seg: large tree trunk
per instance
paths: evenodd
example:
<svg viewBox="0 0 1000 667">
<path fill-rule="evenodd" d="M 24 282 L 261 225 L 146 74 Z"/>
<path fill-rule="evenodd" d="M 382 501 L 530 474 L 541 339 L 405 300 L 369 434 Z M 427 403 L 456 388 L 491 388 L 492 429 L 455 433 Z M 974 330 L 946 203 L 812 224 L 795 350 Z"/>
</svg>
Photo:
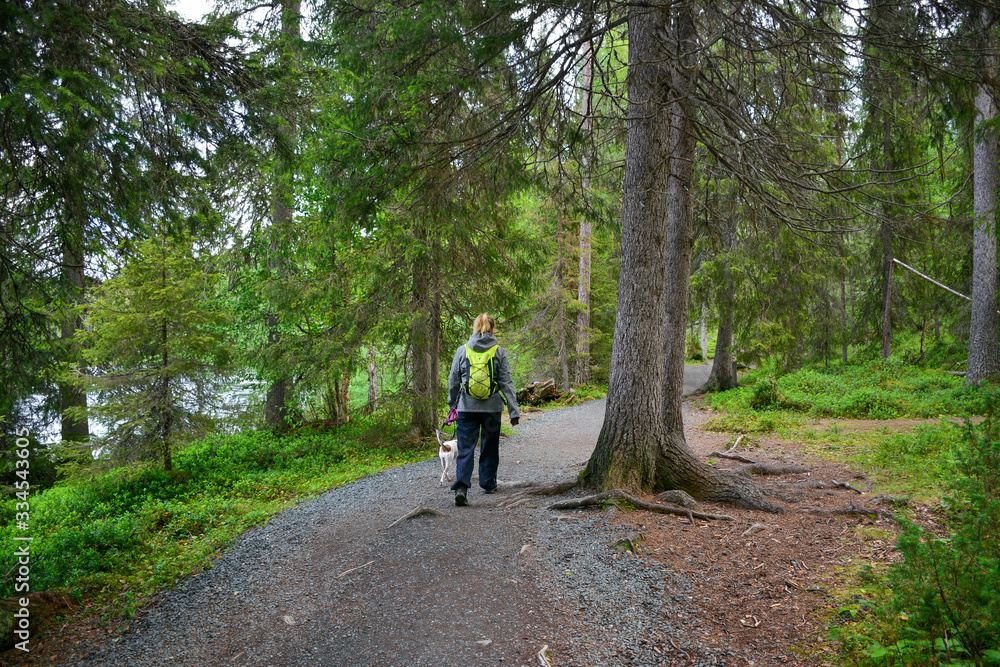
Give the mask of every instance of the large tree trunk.
<svg viewBox="0 0 1000 667">
<path fill-rule="evenodd" d="M 580 385 L 590 382 L 590 337 L 591 291 L 592 225 L 585 215 L 581 219 L 579 229 L 579 269 L 578 292 L 579 310 L 577 314 L 577 332 L 575 384 Z M 585 145 L 582 152 L 581 166 L 582 176 L 582 189 L 585 196 L 590 190 L 589 163 L 588 155 L 592 122 L 593 50 L 592 42 L 588 42 L 585 50 L 581 104 L 581 112 L 583 116 L 583 129 Z"/>
<path fill-rule="evenodd" d="M 275 239 L 271 242 L 268 263 L 273 275 L 283 277 L 286 271 L 286 259 L 282 254 L 282 249 L 278 239 L 287 236 L 292 224 L 294 205 L 294 159 L 292 155 L 295 142 L 296 126 L 284 120 L 280 120 L 279 132 L 286 145 L 278 151 L 276 182 L 274 187 L 272 209 L 272 222 Z M 287 375 L 278 375 L 268 388 L 265 401 L 265 422 L 272 431 L 280 434 L 286 432 L 290 426 L 290 409 L 287 403 L 291 380 Z M 283 58 L 294 59 L 297 52 L 300 35 L 300 0 L 282 0 L 282 26 Z M 276 312 L 272 311 L 267 314 L 268 346 L 273 349 L 280 343 L 279 322 Z"/>
<path fill-rule="evenodd" d="M 664 392 L 663 420 L 668 432 L 683 442 L 683 418 L 681 409 L 683 397 L 683 377 L 685 361 L 692 237 L 692 185 L 696 153 L 694 87 L 697 68 L 696 62 L 697 36 L 694 20 L 695 10 L 693 1 L 676 4 L 673 18 L 672 57 L 669 75 L 671 103 L 669 108 L 670 128 L 669 176 L 667 191 L 667 266 L 664 329 Z"/>
<path fill-rule="evenodd" d="M 666 49 L 662 36 L 671 26 L 670 8 L 661 6 L 629 8 L 629 64 L 625 176 L 619 295 L 605 422 L 584 476 L 584 482 L 599 488 L 652 489 L 682 489 L 703 500 L 714 500 L 779 511 L 755 482 L 719 472 L 702 463 L 686 446 L 680 412 L 681 387 L 675 380 L 664 384 L 664 314 L 668 299 L 673 308 L 686 299 L 675 294 L 678 289 L 686 291 L 689 266 L 682 266 L 685 255 L 689 260 L 690 246 L 675 249 L 672 280 L 684 282 L 667 297 L 667 237 L 673 242 L 684 240 L 684 229 L 668 230 L 668 191 L 678 197 L 680 188 L 671 188 L 668 161 L 661 159 L 676 147 L 693 149 L 693 141 L 671 141 L 671 129 L 664 121 L 665 102 L 691 86 L 692 69 L 677 65 L 673 82 L 668 64 L 679 57 Z M 678 18 L 674 38 L 677 52 L 691 54 L 689 39 L 693 38 L 693 6 L 687 4 L 674 6 Z M 684 314 L 675 312 L 671 320 L 683 356 Z M 677 88 L 677 79 L 687 79 L 683 88 L 671 91 L 670 84 Z M 676 363 L 670 367 L 671 376 L 677 376 Z M 690 118 L 675 129 L 687 128 Z"/>
<path fill-rule="evenodd" d="M 979 16 L 984 55 L 976 95 L 977 127 L 974 155 L 974 200 L 975 222 L 973 245 L 973 280 L 969 350 L 966 385 L 976 386 L 984 380 L 1000 373 L 1000 345 L 998 341 L 997 290 L 997 239 L 998 134 L 994 127 L 985 132 L 983 126 L 997 117 L 996 85 L 998 68 L 990 9 L 984 5 Z"/>
</svg>

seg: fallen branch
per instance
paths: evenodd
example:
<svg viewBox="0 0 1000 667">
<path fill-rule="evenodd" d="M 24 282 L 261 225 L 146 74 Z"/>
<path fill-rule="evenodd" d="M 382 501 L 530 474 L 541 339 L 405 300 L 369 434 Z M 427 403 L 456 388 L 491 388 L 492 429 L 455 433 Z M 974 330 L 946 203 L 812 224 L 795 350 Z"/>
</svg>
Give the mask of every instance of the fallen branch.
<svg viewBox="0 0 1000 667">
<path fill-rule="evenodd" d="M 648 502 L 640 499 L 621 489 L 616 489 L 609 491 L 576 499 L 558 502 L 546 508 L 552 510 L 575 509 L 603 504 L 605 501 L 618 499 L 627 501 L 636 507 L 643 510 L 686 517 L 690 519 L 695 518 L 708 521 L 714 520 L 735 521 L 733 517 L 726 515 L 718 515 L 692 511 L 688 509 Z"/>
<path fill-rule="evenodd" d="M 548 650 L 548 645 L 544 645 L 538 652 L 537 657 L 540 667 L 552 667 L 550 662 L 547 657 L 546 654 Z"/>
<path fill-rule="evenodd" d="M 402 516 L 387 527 L 387 529 L 392 527 L 404 520 L 427 514 L 441 516 L 446 516 L 441 512 L 430 508 L 418 506 L 406 514 Z"/>
<path fill-rule="evenodd" d="M 759 463 L 752 459 L 747 458 L 740 455 L 732 454 L 725 453 L 717 451 L 713 451 L 708 457 L 717 457 L 735 460 L 750 464 L 754 464 Z"/>
<path fill-rule="evenodd" d="M 345 571 L 338 575 L 338 579 L 342 578 L 348 574 L 369 566 L 377 561 L 373 560 L 365 564 Z"/>
<path fill-rule="evenodd" d="M 672 637 L 667 639 L 672 647 L 684 655 L 686 659 L 690 659 L 690 654 L 675 643 Z"/>
<path fill-rule="evenodd" d="M 863 492 L 846 482 L 837 482 L 834 480 L 830 480 L 834 487 L 839 487 L 848 489 L 860 495 L 863 495 Z"/>
<path fill-rule="evenodd" d="M 741 440 L 745 437 L 745 434 L 740 434 L 742 435 L 739 435 L 732 447 L 725 451 L 727 452 L 726 453 L 734 452 L 732 451 L 736 450 L 739 445 Z"/>
</svg>

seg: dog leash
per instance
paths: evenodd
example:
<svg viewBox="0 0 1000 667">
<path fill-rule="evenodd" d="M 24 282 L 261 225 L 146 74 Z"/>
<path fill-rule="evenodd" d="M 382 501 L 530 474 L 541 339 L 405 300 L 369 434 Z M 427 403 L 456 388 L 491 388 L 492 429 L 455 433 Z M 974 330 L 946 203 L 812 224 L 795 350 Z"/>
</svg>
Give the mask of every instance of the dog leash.
<svg viewBox="0 0 1000 667">
<path fill-rule="evenodd" d="M 442 428 L 450 425 L 454 423 L 457 419 L 458 413 L 457 408 L 452 408 L 449 413 L 445 421 L 442 426 Z"/>
</svg>

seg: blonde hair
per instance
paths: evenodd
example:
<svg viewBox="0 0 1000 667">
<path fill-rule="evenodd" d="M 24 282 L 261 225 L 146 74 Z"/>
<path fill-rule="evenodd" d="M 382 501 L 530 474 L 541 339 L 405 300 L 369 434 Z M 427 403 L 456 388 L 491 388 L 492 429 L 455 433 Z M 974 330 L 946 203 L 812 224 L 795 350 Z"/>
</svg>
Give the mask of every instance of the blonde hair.
<svg viewBox="0 0 1000 667">
<path fill-rule="evenodd" d="M 488 333 L 492 334 L 495 329 L 495 322 L 494 318 L 483 312 L 482 314 L 478 315 L 474 322 L 473 333 L 476 334 Z"/>
</svg>

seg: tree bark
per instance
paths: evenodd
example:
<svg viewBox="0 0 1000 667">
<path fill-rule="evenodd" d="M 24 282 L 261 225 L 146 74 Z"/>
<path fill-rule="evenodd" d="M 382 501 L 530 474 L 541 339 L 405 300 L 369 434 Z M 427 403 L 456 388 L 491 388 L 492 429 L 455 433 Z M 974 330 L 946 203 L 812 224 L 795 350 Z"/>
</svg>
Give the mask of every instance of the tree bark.
<svg viewBox="0 0 1000 667">
<path fill-rule="evenodd" d="M 664 358 L 665 309 L 667 301 L 668 190 L 675 197 L 681 194 L 680 182 L 670 189 L 671 170 L 662 156 L 694 144 L 681 137 L 672 143 L 672 132 L 661 111 L 678 91 L 671 91 L 671 83 L 677 84 L 667 64 L 675 62 L 675 73 L 691 82 L 694 73 L 677 62 L 679 53 L 693 54 L 689 41 L 693 36 L 693 6 L 673 5 L 679 24 L 673 34 L 674 44 L 685 44 L 674 53 L 668 52 L 662 36 L 671 26 L 671 8 L 662 6 L 628 8 L 629 63 L 626 148 L 619 295 L 605 420 L 597 444 L 582 478 L 585 483 L 601 489 L 681 489 L 697 498 L 777 511 L 781 508 L 764 497 L 763 489 L 752 481 L 720 473 L 701 462 L 686 446 L 680 414 L 681 385 L 663 381 L 667 367 Z M 671 287 L 685 291 L 683 299 L 674 293 L 668 298 L 673 307 L 686 300 L 687 278 L 683 259 L 690 254 L 690 246 L 675 249 L 672 280 L 684 283 Z M 680 354 L 683 361 L 684 316 L 675 312 L 671 329 L 680 334 Z M 669 238 L 675 243 L 683 239 L 683 229 L 674 229 Z M 685 168 L 675 164 L 681 174 Z"/>
<path fill-rule="evenodd" d="M 685 331 L 688 319 L 689 290 L 692 238 L 692 200 L 690 195 L 694 172 L 696 141 L 694 124 L 696 112 L 693 97 L 698 68 L 695 53 L 698 46 L 694 17 L 696 12 L 693 1 L 674 4 L 672 29 L 669 80 L 670 89 L 669 170 L 667 188 L 667 266 L 664 329 L 664 366 L 663 421 L 668 433 L 675 434 L 683 441 L 682 395 L 686 347 Z"/>
<path fill-rule="evenodd" d="M 558 355 L 562 381 L 561 385 L 562 391 L 569 391 L 570 387 L 568 352 L 566 336 L 566 328 L 563 292 L 562 261 L 563 233 L 561 211 L 557 211 L 557 254 L 555 278 L 555 292 L 557 308 Z"/>
<path fill-rule="evenodd" d="M 281 256 L 282 249 L 278 239 L 286 235 L 292 224 L 294 205 L 294 159 L 291 155 L 295 144 L 296 126 L 284 120 L 280 120 L 279 133 L 286 146 L 278 149 L 276 182 L 274 187 L 272 207 L 272 224 L 275 237 L 270 245 L 268 263 L 273 275 L 284 277 L 286 269 L 286 258 Z M 286 432 L 290 426 L 291 412 L 287 402 L 291 380 L 287 375 L 281 375 L 273 380 L 267 391 L 265 402 L 265 422 L 272 431 L 280 434 Z M 282 0 L 282 26 L 283 58 L 294 59 L 297 52 L 300 35 L 300 0 Z M 267 314 L 268 346 L 273 349 L 280 343 L 279 321 L 276 312 L 272 311 Z"/>
<path fill-rule="evenodd" d="M 373 346 L 368 349 L 367 359 L 368 395 L 367 411 L 370 415 L 378 409 L 378 370 L 375 347 Z"/>
<path fill-rule="evenodd" d="M 286 433 L 290 426 L 290 412 L 287 402 L 287 397 L 290 380 L 286 375 L 272 381 L 267 390 L 265 400 L 265 423 L 270 430 L 278 434 Z M 280 335 L 278 327 L 278 318 L 276 312 L 268 312 L 267 317 L 267 345 L 273 351 L 280 342 Z"/>
<path fill-rule="evenodd" d="M 726 219 L 723 235 L 723 252 L 725 256 L 721 264 L 721 277 L 716 294 L 719 311 L 719 325 L 712 369 L 706 383 L 695 393 L 705 393 L 709 391 L 724 391 L 738 387 L 735 360 L 732 349 L 734 332 L 735 308 L 735 288 L 729 265 L 728 255 L 736 249 L 736 221 L 733 216 Z"/>
<path fill-rule="evenodd" d="M 990 9 L 984 5 L 978 17 L 982 34 L 983 56 L 976 96 L 977 128 L 974 152 L 974 201 L 975 223 L 973 243 L 973 280 L 969 350 L 966 380 L 967 386 L 976 386 L 986 379 L 1000 374 L 1000 342 L 998 338 L 998 318 L 996 310 L 997 284 L 997 226 L 998 138 L 996 129 L 983 127 L 997 116 L 996 92 L 998 68 Z"/>
<path fill-rule="evenodd" d="M 580 220 L 579 233 L 579 265 L 578 298 L 580 305 L 577 315 L 577 331 L 575 383 L 581 385 L 590 382 L 590 339 L 591 289 L 592 229 L 591 223 L 585 216 Z M 583 117 L 583 130 L 585 145 L 582 151 L 581 165 L 582 179 L 582 189 L 585 197 L 590 188 L 588 151 L 592 126 L 593 48 L 592 42 L 588 42 L 585 51 L 583 69 L 583 80 L 581 102 L 581 110 Z"/>
<path fill-rule="evenodd" d="M 889 359 L 891 355 L 892 339 L 891 305 L 892 301 L 892 276 L 893 272 L 892 253 L 892 228 L 888 218 L 889 212 L 884 211 L 886 217 L 882 220 L 880 237 L 882 244 L 882 287 L 883 305 L 881 333 L 881 355 L 883 359 Z"/>
<path fill-rule="evenodd" d="M 411 406 L 411 430 L 416 437 L 433 436 L 436 419 L 434 408 L 434 395 L 432 373 L 432 352 L 433 348 L 431 280 L 428 258 L 426 252 L 416 252 L 412 264 L 412 289 L 411 298 L 412 318 L 410 344 L 412 367 Z M 425 230 L 418 224 L 414 228 L 415 243 L 426 249 L 427 238 Z"/>
<path fill-rule="evenodd" d="M 434 251 L 431 257 L 430 269 L 432 276 L 432 292 L 430 316 L 431 356 L 428 395 L 432 402 L 432 412 L 439 397 L 441 375 L 440 370 L 440 364 L 442 344 L 442 294 L 441 265 L 440 261 L 441 253 L 440 243 L 435 240 Z M 436 415 L 432 420 L 436 422 Z"/>
<path fill-rule="evenodd" d="M 84 253 L 83 249 L 85 210 L 82 201 L 72 204 L 72 199 L 67 203 L 67 220 L 62 242 L 62 277 L 69 302 L 75 304 L 83 302 L 85 290 Z M 65 442 L 85 442 L 89 440 L 89 422 L 85 414 L 88 405 L 86 390 L 69 383 L 62 383 L 60 387 L 61 409 L 61 439 Z M 72 357 L 73 341 L 76 331 L 83 326 L 82 317 L 77 313 L 73 312 L 64 315 L 61 327 L 61 339 L 64 351 Z M 84 410 L 84 416 L 67 415 L 66 410 Z M 80 359 L 81 372 L 84 370 Z"/>
<path fill-rule="evenodd" d="M 75 105 L 67 123 L 66 134 L 71 142 L 63 169 L 62 193 L 61 248 L 62 259 L 61 276 L 67 303 L 76 306 L 83 303 L 86 290 L 85 261 L 86 228 L 90 218 L 84 188 L 85 179 L 90 177 L 84 157 L 93 138 L 92 122 L 87 119 L 82 109 Z M 62 383 L 60 387 L 61 415 L 61 439 L 65 442 L 85 442 L 89 440 L 89 422 L 86 415 L 87 395 L 85 390 L 70 383 Z M 85 370 L 81 356 L 76 353 L 74 339 L 76 331 L 83 327 L 82 315 L 74 310 L 63 314 L 60 335 L 65 360 L 79 362 L 81 373 Z M 76 77 L 70 77 L 66 85 L 82 99 L 87 98 L 83 91 L 75 91 L 82 85 Z M 74 49 L 66 58 L 72 62 L 81 56 Z M 75 414 L 67 415 L 66 410 L 83 411 L 82 417 Z"/>
<path fill-rule="evenodd" d="M 703 299 L 701 309 L 701 317 L 699 323 L 699 341 L 702 358 L 703 363 L 708 363 L 707 350 L 708 352 L 708 336 L 707 321 L 709 312 L 708 308 L 707 299 Z"/>
</svg>

